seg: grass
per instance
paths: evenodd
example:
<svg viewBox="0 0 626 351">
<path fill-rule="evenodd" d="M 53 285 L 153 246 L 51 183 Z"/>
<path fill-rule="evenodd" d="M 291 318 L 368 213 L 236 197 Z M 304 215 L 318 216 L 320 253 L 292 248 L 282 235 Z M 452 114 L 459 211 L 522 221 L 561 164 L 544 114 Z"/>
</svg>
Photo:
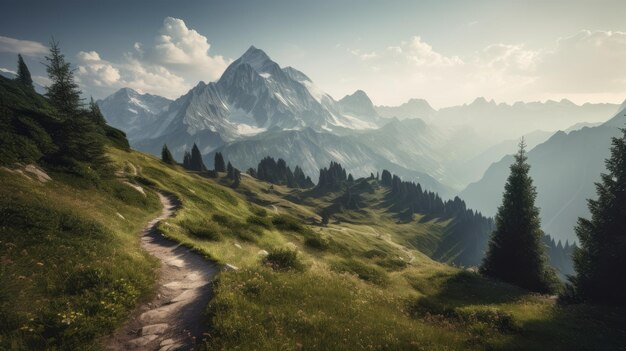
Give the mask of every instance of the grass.
<svg viewBox="0 0 626 351">
<path fill-rule="evenodd" d="M 0 349 L 58 349 L 62 350 L 91 349 L 98 337 L 108 334 L 124 320 L 140 299 L 148 297 L 153 290 L 155 260 L 140 250 L 137 234 L 142 226 L 159 211 L 160 205 L 155 194 L 149 191 L 146 196 L 117 180 L 104 181 L 97 186 L 81 183 L 79 179 L 60 173 L 51 173 L 52 180 L 45 184 L 5 169 L 0 169 L 0 258 L 3 264 L 0 273 Z"/>
<path fill-rule="evenodd" d="M 551 297 L 532 294 L 508 285 L 488 280 L 476 274 L 436 262 L 429 258 L 444 234 L 448 222 L 414 216 L 413 222 L 401 221 L 385 206 L 383 189 L 374 187 L 360 197 L 368 207 L 334 213 L 328 226 L 320 226 L 319 209 L 331 205 L 339 194 L 308 195 L 301 190 L 269 185 L 244 176 L 238 190 L 223 186 L 221 178 L 211 179 L 185 172 L 177 166 L 168 166 L 151 156 L 112 150 L 111 157 L 123 178 L 144 186 L 154 186 L 174 194 L 181 200 L 182 206 L 177 215 L 162 222 L 159 229 L 167 236 L 222 264 L 231 264 L 241 269 L 222 272 L 215 283 L 214 296 L 206 310 L 210 319 L 204 347 L 208 349 L 277 350 L 309 349 L 348 350 L 542 350 L 621 350 L 626 343 L 624 310 L 585 305 L 559 307 Z M 82 315 L 71 315 L 72 311 L 88 311 L 89 302 L 115 288 L 116 294 L 125 289 L 114 284 L 122 278 L 134 287 L 114 314 L 107 314 L 100 310 L 94 314 L 112 322 L 97 322 L 99 329 L 85 337 L 71 336 L 68 340 L 86 340 L 112 328 L 128 311 L 130 303 L 150 294 L 152 260 L 138 250 L 136 232 L 157 210 L 149 207 L 153 200 L 131 193 L 92 189 L 89 184 L 80 186 L 69 181 L 33 186 L 14 174 L 0 171 L 19 191 L 2 190 L 43 204 L 43 199 L 55 199 L 54 209 L 80 219 L 67 235 L 74 237 L 92 227 L 94 235 L 71 241 L 76 247 L 57 253 L 33 239 L 19 247 L 40 247 L 36 257 L 53 256 L 57 267 L 45 274 L 59 279 L 26 291 L 26 297 L 15 296 L 25 282 L 14 283 L 16 274 L 31 277 L 39 268 L 35 261 L 22 258 L 21 250 L 11 251 L 11 261 L 24 260 L 19 269 L 7 273 L 3 267 L 2 278 L 13 290 L 0 286 L 0 300 L 5 324 L 17 317 L 26 322 L 42 308 L 65 313 L 61 320 L 82 320 Z M 5 345 L 16 340 L 25 342 L 25 331 L 14 330 L 3 336 Z M 70 245 L 61 230 L 53 246 Z M 73 308 L 55 310 L 51 300 L 59 300 L 62 307 L 71 300 Z M 104 262 L 103 257 L 113 253 L 113 260 Z M 125 216 L 124 222 L 117 216 L 117 212 Z M 18 237 L 17 230 L 9 237 Z"/>
</svg>

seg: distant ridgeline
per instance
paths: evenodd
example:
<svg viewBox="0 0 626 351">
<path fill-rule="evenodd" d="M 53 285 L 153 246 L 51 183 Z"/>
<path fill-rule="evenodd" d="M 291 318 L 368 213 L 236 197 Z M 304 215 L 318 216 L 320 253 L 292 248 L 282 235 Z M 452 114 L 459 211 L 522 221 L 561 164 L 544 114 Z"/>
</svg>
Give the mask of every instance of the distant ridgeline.
<svg viewBox="0 0 626 351">
<path fill-rule="evenodd" d="M 320 177 L 315 190 L 324 192 L 331 191 L 344 191 L 335 200 L 332 205 L 322 210 L 321 217 L 325 218 L 344 209 L 355 210 L 366 206 L 360 194 L 366 191 L 371 191 L 371 185 L 368 181 L 374 180 L 382 186 L 388 188 L 386 199 L 391 206 L 390 210 L 398 214 L 398 219 L 408 222 L 412 221 L 414 213 L 424 215 L 421 220 L 425 221 L 433 219 L 450 220 L 447 231 L 443 236 L 441 241 L 431 256 L 439 261 L 448 262 L 464 266 L 479 266 L 485 253 L 490 236 L 494 229 L 494 221 L 478 212 L 467 208 L 465 202 L 458 197 L 444 201 L 436 193 L 422 189 L 420 184 L 401 180 L 401 178 L 384 169 L 380 176 L 371 174 L 369 179 L 354 180 L 341 165 L 333 161 L 328 168 L 320 169 Z M 544 238 L 546 250 L 552 265 L 560 271 L 563 277 L 573 273 L 571 255 L 575 245 L 557 243 L 547 234 Z"/>
</svg>

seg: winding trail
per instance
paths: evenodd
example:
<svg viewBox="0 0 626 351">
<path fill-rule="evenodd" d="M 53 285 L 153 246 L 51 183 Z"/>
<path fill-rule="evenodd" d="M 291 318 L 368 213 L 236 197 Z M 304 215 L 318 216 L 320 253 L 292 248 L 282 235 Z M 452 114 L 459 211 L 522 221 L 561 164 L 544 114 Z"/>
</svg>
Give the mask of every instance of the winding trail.
<svg viewBox="0 0 626 351">
<path fill-rule="evenodd" d="M 157 226 L 160 221 L 171 217 L 179 206 L 178 200 L 171 196 L 158 193 L 163 209 L 161 215 L 148 223 L 141 233 L 141 247 L 161 261 L 160 275 L 157 294 L 153 300 L 138 307 L 128 322 L 105 341 L 105 350 L 156 350 L 160 351 L 185 350 L 192 348 L 196 342 L 201 340 L 203 328 L 206 324 L 204 320 L 204 313 L 211 294 L 210 283 L 219 270 L 217 265 L 173 241 L 165 238 L 157 231 Z"/>
</svg>

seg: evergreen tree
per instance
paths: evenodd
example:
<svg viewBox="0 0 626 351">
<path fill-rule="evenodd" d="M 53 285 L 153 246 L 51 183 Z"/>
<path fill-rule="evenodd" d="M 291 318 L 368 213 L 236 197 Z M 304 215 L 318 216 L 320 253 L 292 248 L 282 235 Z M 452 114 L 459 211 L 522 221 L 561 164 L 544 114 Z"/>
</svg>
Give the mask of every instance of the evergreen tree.
<svg viewBox="0 0 626 351">
<path fill-rule="evenodd" d="M 214 168 L 216 172 L 224 172 L 226 171 L 226 167 L 224 159 L 221 153 L 219 152 L 218 151 L 215 155 L 214 162 Z"/>
<path fill-rule="evenodd" d="M 49 98 L 51 103 L 62 116 L 67 117 L 75 116 L 79 110 L 81 105 L 80 91 L 75 81 L 73 71 L 69 62 L 66 62 L 64 56 L 61 52 L 58 43 L 52 39 L 50 45 L 50 54 L 44 58 L 47 60 L 46 67 L 51 83 L 47 88 L 46 96 Z"/>
<path fill-rule="evenodd" d="M 192 169 L 191 160 L 191 154 L 189 151 L 185 151 L 184 153 L 183 162 L 183 167 L 186 169 L 190 170 Z"/>
<path fill-rule="evenodd" d="M 200 153 L 199 149 L 195 143 L 194 144 L 191 151 L 190 160 L 190 170 L 197 171 L 199 172 L 206 171 L 206 168 L 203 162 L 201 153 Z"/>
<path fill-rule="evenodd" d="M 601 181 L 596 184 L 597 200 L 588 200 L 588 206 L 591 213 L 591 219 L 579 218 L 576 231 L 580 244 L 579 248 L 574 248 L 574 263 L 576 276 L 570 278 L 574 293 L 578 299 L 600 303 L 626 305 L 626 282 L 624 278 L 626 274 L 626 129 L 621 129 L 623 136 L 612 138 L 611 156 L 606 161 L 606 168 L 608 173 L 601 175 Z"/>
<path fill-rule="evenodd" d="M 543 233 L 540 228 L 539 209 L 535 206 L 536 190 L 529 175 L 530 166 L 527 162 L 524 139 L 521 140 L 519 151 L 515 157 L 515 161 L 510 168 L 511 172 L 506 183 L 502 204 L 499 208 L 496 217 L 496 228 L 491 237 L 486 255 L 480 270 L 485 275 L 514 284 L 532 291 L 544 293 L 553 292 L 556 287 L 557 278 L 554 270 L 547 266 L 547 259 L 542 241 Z"/>
<path fill-rule="evenodd" d="M 94 121 L 97 124 L 101 126 L 105 126 L 106 125 L 106 121 L 99 107 L 92 97 L 90 99 L 89 107 L 88 111 L 90 116 Z"/>
<path fill-rule="evenodd" d="M 164 144 L 162 150 L 161 154 L 161 158 L 164 163 L 173 165 L 177 163 L 176 162 L 166 144 Z"/>
<path fill-rule="evenodd" d="M 21 55 L 22 54 L 18 54 L 18 65 L 17 76 L 16 80 L 23 84 L 25 86 L 29 88 L 34 89 L 33 82 L 30 72 Z"/>
<path fill-rule="evenodd" d="M 233 179 L 234 173 L 234 169 L 231 163 L 229 162 L 228 161 L 227 170 L 227 177 L 231 179 Z"/>
</svg>

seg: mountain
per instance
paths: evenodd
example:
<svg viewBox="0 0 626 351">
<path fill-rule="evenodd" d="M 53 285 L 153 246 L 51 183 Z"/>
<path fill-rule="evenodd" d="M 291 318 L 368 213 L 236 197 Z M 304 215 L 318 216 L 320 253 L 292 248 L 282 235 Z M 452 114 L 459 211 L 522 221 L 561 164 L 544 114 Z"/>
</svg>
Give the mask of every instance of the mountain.
<svg viewBox="0 0 626 351">
<path fill-rule="evenodd" d="M 410 99 L 409 101 L 398 106 L 376 106 L 376 110 L 382 117 L 389 118 L 407 119 L 414 118 L 420 118 L 425 120 L 429 120 L 436 114 L 436 110 L 432 108 L 426 100 L 420 99 Z"/>
<path fill-rule="evenodd" d="M 552 131 L 564 130 L 576 123 L 585 122 L 591 123 L 606 122 L 606 117 L 616 113 L 618 105 L 605 103 L 577 105 L 566 99 L 559 101 L 549 100 L 545 102 L 517 102 L 511 105 L 504 103 L 499 103 L 479 97 L 471 103 L 458 106 L 443 108 L 437 111 L 436 115 L 433 119 L 433 123 L 442 126 L 472 126 L 480 136 L 495 143 L 510 139 L 514 139 L 537 130 Z"/>
<path fill-rule="evenodd" d="M 230 142 L 271 130 L 299 130 L 310 128 L 319 131 L 330 131 L 338 133 L 344 131 L 376 128 L 377 115 L 372 113 L 371 102 L 363 92 L 340 103 L 317 87 L 305 74 L 291 67 L 282 68 L 263 51 L 251 46 L 242 56 L 230 64 L 218 81 L 206 84 L 201 82 L 187 93 L 171 103 L 167 110 L 159 115 L 156 123 L 146 132 L 149 137 L 134 141 L 134 145 L 143 151 L 154 152 L 165 142 L 179 159 L 184 149 L 194 141 L 200 142 L 200 149 L 210 150 L 225 142 Z M 215 140 L 206 140 L 207 135 Z"/>
<path fill-rule="evenodd" d="M 453 190 L 441 184 L 434 178 L 425 173 L 401 166 L 377 152 L 367 144 L 346 136 L 341 136 L 330 133 L 317 131 L 311 128 L 301 130 L 291 130 L 267 132 L 227 144 L 214 151 L 222 153 L 224 157 L 236 167 L 243 170 L 251 167 L 256 168 L 260 160 L 267 156 L 285 159 L 288 164 L 299 165 L 305 174 L 317 181 L 320 168 L 325 167 L 332 161 L 339 162 L 356 177 L 368 176 L 385 168 L 407 180 L 418 182 L 426 189 L 437 192 L 448 198 Z M 212 169 L 214 152 L 205 156 L 205 164 Z"/>
<path fill-rule="evenodd" d="M 146 129 L 157 121 L 158 116 L 166 110 L 172 101 L 166 98 L 160 96 L 148 94 L 141 94 L 134 90 L 129 88 L 122 88 L 113 94 L 102 100 L 96 101 L 109 125 L 125 131 L 129 139 L 135 139 L 142 136 Z"/>
<path fill-rule="evenodd" d="M 622 110 L 611 119 L 599 126 L 587 127 L 567 133 L 561 131 L 556 133 L 549 139 L 528 152 L 528 161 L 531 166 L 530 172 L 538 191 L 537 204 L 541 211 L 543 230 L 557 240 L 573 242 L 577 239 L 573 229 L 579 216 L 589 217 L 586 200 L 596 196 L 594 183 L 600 180 L 600 173 L 605 171 L 604 159 L 608 158 L 611 138 L 620 135 L 619 129 L 626 123 L 626 105 L 622 105 Z M 492 164 L 479 181 L 469 186 L 458 195 L 466 200 L 469 206 L 480 211 L 486 215 L 494 215 L 501 201 L 501 197 L 505 181 L 509 173 L 509 166 L 512 162 L 512 156 L 508 156 L 497 162 Z"/>
<path fill-rule="evenodd" d="M 361 90 L 358 90 L 351 95 L 346 95 L 345 97 L 338 101 L 342 114 L 368 122 L 373 125 L 376 125 L 380 123 L 380 117 L 372 102 L 365 92 Z"/>
</svg>

